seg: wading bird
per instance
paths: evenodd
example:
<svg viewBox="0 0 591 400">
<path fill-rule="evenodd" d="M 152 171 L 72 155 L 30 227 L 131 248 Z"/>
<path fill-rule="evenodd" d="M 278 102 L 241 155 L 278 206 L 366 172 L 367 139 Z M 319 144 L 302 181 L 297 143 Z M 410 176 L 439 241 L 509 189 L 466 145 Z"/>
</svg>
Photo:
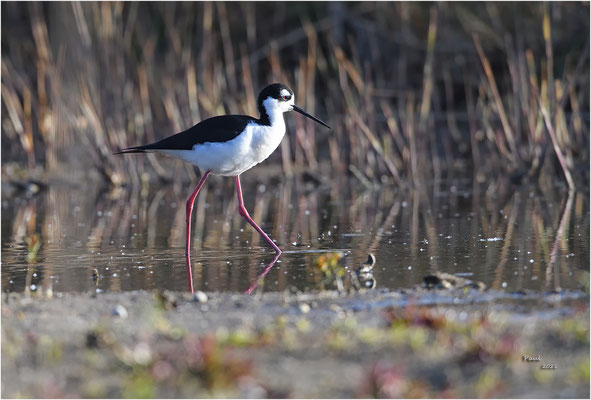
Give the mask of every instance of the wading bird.
<svg viewBox="0 0 591 400">
<path fill-rule="evenodd" d="M 190 289 L 193 293 L 192 271 L 190 261 L 190 245 L 191 217 L 194 201 L 205 181 L 210 174 L 235 177 L 239 214 L 260 233 L 276 252 L 275 262 L 281 253 L 280 249 L 256 223 L 250 216 L 244 205 L 240 180 L 241 174 L 268 158 L 279 145 L 285 133 L 286 129 L 283 113 L 293 110 L 331 129 L 328 125 L 294 105 L 294 93 L 286 85 L 275 83 L 264 88 L 259 94 L 257 103 L 260 118 L 243 115 L 226 115 L 209 118 L 184 131 L 152 144 L 127 148 L 114 154 L 121 154 L 155 152 L 188 162 L 200 168 L 202 176 L 197 186 L 186 202 L 186 259 Z"/>
</svg>

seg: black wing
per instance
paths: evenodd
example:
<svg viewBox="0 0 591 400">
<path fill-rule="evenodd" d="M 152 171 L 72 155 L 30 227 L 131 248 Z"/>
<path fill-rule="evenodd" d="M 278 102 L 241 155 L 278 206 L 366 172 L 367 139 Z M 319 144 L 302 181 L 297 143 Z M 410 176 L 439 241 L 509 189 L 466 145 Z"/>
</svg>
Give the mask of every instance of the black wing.
<svg viewBox="0 0 591 400">
<path fill-rule="evenodd" d="M 166 138 L 158 142 L 146 145 L 127 148 L 120 151 L 114 154 L 133 153 L 137 153 L 144 152 L 148 150 L 192 150 L 193 146 L 197 144 L 223 142 L 231 140 L 235 138 L 244 130 L 247 125 L 256 119 L 249 116 L 241 115 L 225 115 L 210 118 L 202 121 L 189 129 Z"/>
</svg>

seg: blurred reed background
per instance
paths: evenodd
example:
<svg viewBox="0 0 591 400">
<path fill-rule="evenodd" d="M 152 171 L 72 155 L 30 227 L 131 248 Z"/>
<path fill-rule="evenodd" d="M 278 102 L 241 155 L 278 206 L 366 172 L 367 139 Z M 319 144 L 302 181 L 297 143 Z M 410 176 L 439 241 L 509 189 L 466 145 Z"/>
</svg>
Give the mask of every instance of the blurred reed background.
<svg viewBox="0 0 591 400">
<path fill-rule="evenodd" d="M 255 96 L 268 83 L 282 81 L 294 89 L 298 105 L 332 124 L 333 131 L 317 130 L 311 121 L 289 116 L 288 136 L 264 166 L 290 174 L 319 169 L 335 174 L 352 174 L 367 185 L 437 180 L 460 173 L 474 176 L 480 182 L 506 176 L 514 182 L 564 182 L 570 187 L 589 188 L 589 3 L 348 3 L 248 3 L 188 3 L 92 2 L 28 3 L 2 2 L 2 145 L 3 179 L 29 175 L 56 176 L 67 170 L 69 179 L 96 175 L 115 185 L 140 183 L 151 179 L 195 181 L 195 169 L 174 160 L 156 157 L 114 157 L 111 152 L 123 147 L 154 141 L 189 127 L 207 117 L 227 113 L 256 114 Z"/>
</svg>

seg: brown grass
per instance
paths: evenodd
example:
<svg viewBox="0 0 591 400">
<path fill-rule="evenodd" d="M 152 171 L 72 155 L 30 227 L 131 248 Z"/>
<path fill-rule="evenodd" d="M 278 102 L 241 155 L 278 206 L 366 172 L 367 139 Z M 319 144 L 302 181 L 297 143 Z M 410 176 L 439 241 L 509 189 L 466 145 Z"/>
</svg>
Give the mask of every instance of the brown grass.
<svg viewBox="0 0 591 400">
<path fill-rule="evenodd" d="M 280 163 L 287 174 L 326 165 L 335 173 L 351 173 L 369 185 L 388 181 L 418 183 L 471 170 L 479 180 L 507 176 L 515 182 L 548 182 L 562 176 L 569 187 L 588 187 L 589 132 L 589 3 L 486 3 L 443 3 L 432 5 L 417 3 L 93 3 L 2 3 L 2 155 L 4 162 L 17 162 L 30 169 L 40 165 L 48 172 L 77 168 L 95 172 L 113 184 L 138 183 L 150 176 L 171 180 L 196 180 L 196 171 L 190 166 L 156 157 L 114 157 L 111 152 L 126 146 L 150 142 L 187 128 L 206 117 L 226 113 L 256 114 L 256 92 L 272 81 L 283 81 L 294 89 L 299 105 L 331 123 L 333 131 L 320 130 L 310 121 L 290 117 L 289 136 L 267 163 Z"/>
</svg>

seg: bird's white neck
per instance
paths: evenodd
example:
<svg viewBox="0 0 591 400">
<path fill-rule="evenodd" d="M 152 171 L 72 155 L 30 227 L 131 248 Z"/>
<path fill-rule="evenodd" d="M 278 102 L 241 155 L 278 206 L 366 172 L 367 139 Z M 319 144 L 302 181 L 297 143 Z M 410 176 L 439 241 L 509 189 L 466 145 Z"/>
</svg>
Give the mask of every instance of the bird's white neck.
<svg viewBox="0 0 591 400">
<path fill-rule="evenodd" d="M 271 127 L 275 128 L 280 127 L 285 127 L 285 124 L 283 112 L 279 110 L 274 110 L 271 112 L 267 112 L 267 113 Z"/>
</svg>

